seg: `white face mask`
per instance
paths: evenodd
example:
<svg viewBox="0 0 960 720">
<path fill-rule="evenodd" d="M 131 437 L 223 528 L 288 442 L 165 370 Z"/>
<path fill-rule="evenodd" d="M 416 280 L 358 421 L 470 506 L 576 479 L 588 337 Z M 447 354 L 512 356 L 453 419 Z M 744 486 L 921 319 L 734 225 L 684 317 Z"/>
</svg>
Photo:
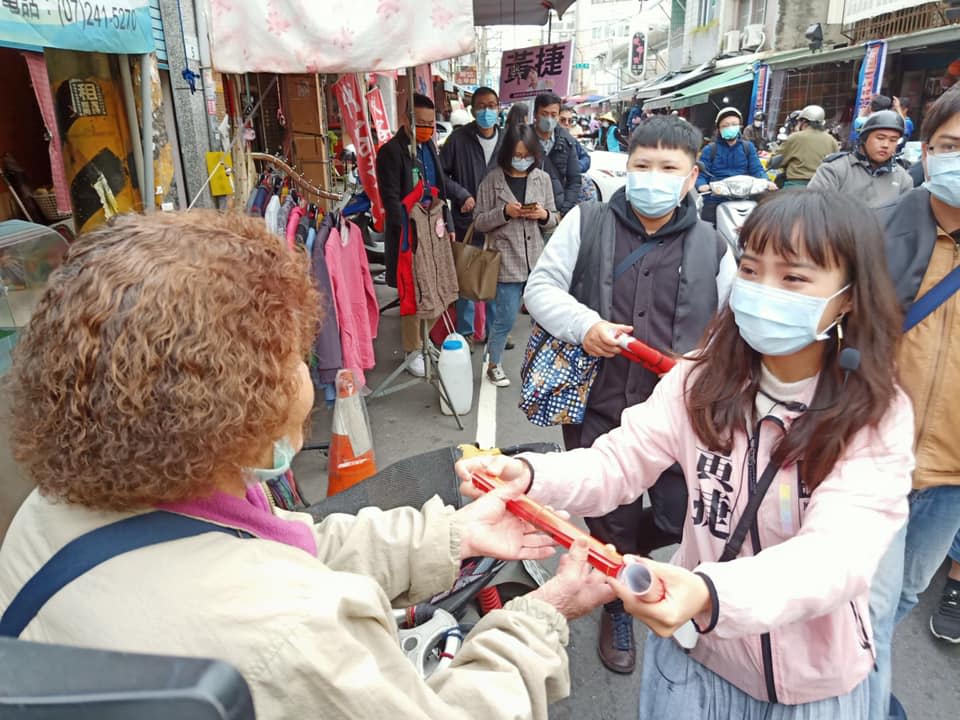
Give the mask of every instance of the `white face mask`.
<svg viewBox="0 0 960 720">
<path fill-rule="evenodd" d="M 269 469 L 263 468 L 247 468 L 244 473 L 247 485 L 253 485 L 273 479 L 286 473 L 290 468 L 292 460 L 296 453 L 288 437 L 284 436 L 273 443 L 273 467 Z"/>
<path fill-rule="evenodd" d="M 846 285 L 828 298 L 815 297 L 796 292 L 771 287 L 737 277 L 734 282 L 730 303 L 741 337 L 759 354 L 771 356 L 783 356 L 793 354 L 814 342 L 828 339 L 830 330 L 836 325 L 837 320 L 821 332 L 817 332 L 824 312 L 831 300 L 847 290 L 850 286 Z"/>
</svg>

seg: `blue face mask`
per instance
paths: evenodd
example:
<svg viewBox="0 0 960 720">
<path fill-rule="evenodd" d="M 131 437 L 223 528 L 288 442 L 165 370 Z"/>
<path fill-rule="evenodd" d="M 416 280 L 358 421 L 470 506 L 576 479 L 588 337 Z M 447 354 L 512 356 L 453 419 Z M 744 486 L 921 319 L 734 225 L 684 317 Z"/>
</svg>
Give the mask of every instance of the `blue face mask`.
<svg viewBox="0 0 960 720">
<path fill-rule="evenodd" d="M 721 129 L 720 134 L 723 139 L 729 141 L 737 139 L 739 137 L 741 128 L 738 124 L 734 126 L 729 126 Z"/>
<path fill-rule="evenodd" d="M 511 161 L 511 165 L 513 169 L 519 172 L 526 172 L 530 169 L 534 162 L 533 158 L 529 157 L 520 157 L 514 156 Z"/>
<path fill-rule="evenodd" d="M 488 129 L 494 126 L 497 121 L 497 111 L 490 109 L 480 109 L 475 115 L 478 126 L 484 129 Z"/>
<path fill-rule="evenodd" d="M 937 155 L 927 154 L 926 167 L 929 178 L 923 185 L 932 195 L 951 207 L 960 208 L 960 152 Z"/>
<path fill-rule="evenodd" d="M 557 118 L 547 116 L 539 117 L 538 126 L 541 131 L 545 133 L 552 132 L 556 127 L 558 122 Z"/>
<path fill-rule="evenodd" d="M 626 180 L 626 194 L 630 203 L 641 215 L 651 218 L 659 218 L 670 212 L 680 204 L 683 185 L 689 175 L 680 176 L 654 171 L 628 172 Z"/>
<path fill-rule="evenodd" d="M 293 458 L 296 453 L 288 437 L 284 437 L 274 442 L 273 468 L 247 468 L 246 473 L 246 479 L 248 485 L 271 480 L 285 473 L 289 470 Z"/>
<path fill-rule="evenodd" d="M 818 330 L 824 311 L 831 300 L 847 290 L 848 284 L 827 298 L 814 297 L 791 291 L 770 287 L 758 282 L 749 281 L 738 276 L 734 282 L 730 303 L 741 337 L 758 353 L 769 356 L 783 356 L 793 354 L 814 342 L 828 339 L 830 330 L 837 322 L 833 323 L 820 334 Z"/>
</svg>

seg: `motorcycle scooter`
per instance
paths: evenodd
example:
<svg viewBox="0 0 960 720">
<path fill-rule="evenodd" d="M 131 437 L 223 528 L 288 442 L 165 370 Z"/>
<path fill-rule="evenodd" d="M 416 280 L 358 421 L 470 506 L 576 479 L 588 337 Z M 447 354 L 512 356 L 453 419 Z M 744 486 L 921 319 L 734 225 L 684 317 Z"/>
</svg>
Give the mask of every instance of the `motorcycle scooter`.
<svg viewBox="0 0 960 720">
<path fill-rule="evenodd" d="M 718 232 L 734 253 L 734 257 L 739 258 L 739 233 L 747 218 L 757 205 L 760 196 L 770 191 L 769 181 L 746 175 L 737 175 L 709 183 L 710 193 L 716 197 L 725 199 L 717 206 L 716 219 L 716 228 Z"/>
</svg>

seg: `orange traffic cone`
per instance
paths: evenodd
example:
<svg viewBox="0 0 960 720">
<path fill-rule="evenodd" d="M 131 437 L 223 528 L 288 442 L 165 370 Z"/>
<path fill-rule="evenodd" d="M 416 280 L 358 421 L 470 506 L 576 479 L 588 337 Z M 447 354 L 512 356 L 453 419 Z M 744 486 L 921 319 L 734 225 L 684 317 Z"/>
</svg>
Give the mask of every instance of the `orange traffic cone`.
<svg viewBox="0 0 960 720">
<path fill-rule="evenodd" d="M 376 468 L 370 426 L 364 402 L 360 394 L 352 370 L 344 369 L 338 372 L 336 378 L 337 396 L 334 409 L 332 435 L 330 442 L 328 480 L 328 496 L 338 493 L 375 474 Z"/>
</svg>

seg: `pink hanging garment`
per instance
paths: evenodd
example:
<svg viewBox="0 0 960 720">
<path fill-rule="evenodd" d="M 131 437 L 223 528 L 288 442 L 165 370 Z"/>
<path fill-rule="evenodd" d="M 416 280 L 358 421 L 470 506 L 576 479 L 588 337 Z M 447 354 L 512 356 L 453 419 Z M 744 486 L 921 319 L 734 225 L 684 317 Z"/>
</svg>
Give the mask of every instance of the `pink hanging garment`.
<svg viewBox="0 0 960 720">
<path fill-rule="evenodd" d="M 286 227 L 286 239 L 288 249 L 293 250 L 296 244 L 296 234 L 300 221 L 304 214 L 304 210 L 300 206 L 296 206 L 290 210 Z"/>
<path fill-rule="evenodd" d="M 377 335 L 379 320 L 379 310 L 376 296 L 359 227 L 348 221 L 333 228 L 325 244 L 325 257 L 338 317 L 344 368 L 359 370 L 359 383 L 365 384 L 364 370 L 372 369 L 375 365 L 373 342 Z"/>
<path fill-rule="evenodd" d="M 53 185 L 58 211 L 65 214 L 73 214 L 68 184 L 63 163 L 61 142 L 56 120 L 55 108 L 45 60 L 43 54 L 23 52 L 24 56 L 45 127 L 50 138 L 49 149 Z"/>
</svg>

